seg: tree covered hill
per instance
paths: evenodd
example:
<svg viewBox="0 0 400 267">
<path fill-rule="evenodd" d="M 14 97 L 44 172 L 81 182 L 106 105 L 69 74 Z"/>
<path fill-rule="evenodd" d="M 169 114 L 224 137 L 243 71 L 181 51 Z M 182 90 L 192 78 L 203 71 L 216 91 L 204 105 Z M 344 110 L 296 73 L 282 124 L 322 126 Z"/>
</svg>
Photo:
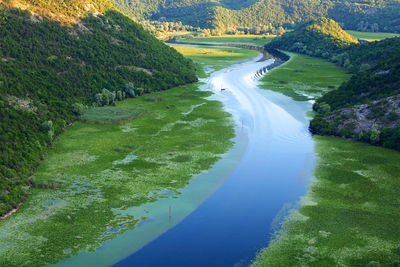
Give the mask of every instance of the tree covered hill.
<svg viewBox="0 0 400 267">
<path fill-rule="evenodd" d="M 276 38 L 264 46 L 268 49 L 277 48 L 284 50 L 296 52 L 316 56 L 328 57 L 332 54 L 337 54 L 338 52 L 351 45 L 359 43 L 357 39 L 347 33 L 333 20 L 325 18 L 320 18 L 299 26 L 296 30 L 287 33 L 280 37 Z"/>
<path fill-rule="evenodd" d="M 49 0 L 41 0 L 37 1 L 27 0 L 3 0 L 3 5 L 12 8 L 18 8 L 28 10 L 33 14 L 37 16 L 43 16 L 52 20 L 67 24 L 69 23 L 76 22 L 82 17 L 90 13 L 94 14 L 98 14 L 103 13 L 107 10 L 111 9 L 115 9 L 111 3 L 107 0 L 57 0 L 53 1 Z"/>
<path fill-rule="evenodd" d="M 345 68 L 350 72 L 355 72 L 367 69 L 376 65 L 379 61 L 388 59 L 400 52 L 400 37 L 390 38 L 377 42 L 359 42 L 355 38 L 348 34 L 333 20 L 324 18 L 320 18 L 301 25 L 295 30 L 273 40 L 264 46 L 267 49 L 278 49 L 305 54 L 312 56 L 324 58 Z"/>
<path fill-rule="evenodd" d="M 347 137 L 377 145 L 395 149 L 400 151 L 400 52 L 389 59 L 381 62 L 371 69 L 355 74 L 351 79 L 336 90 L 330 92 L 318 99 L 314 106 L 317 114 L 310 124 L 310 128 L 313 132 L 325 135 L 333 135 Z"/>
<path fill-rule="evenodd" d="M 12 3 L 19 7 L 27 2 L 31 5 L 42 5 L 43 16 L 35 16 L 30 13 L 30 6 L 24 10 L 10 8 L 10 4 L 0 7 L 0 179 L 0 216 L 4 214 L 24 200 L 31 182 L 28 178 L 52 141 L 76 116 L 83 104 L 90 105 L 99 100 L 98 96 L 106 96 L 107 102 L 141 93 L 162 90 L 197 80 L 194 65 L 173 49 L 162 43 L 129 18 L 112 9 L 100 14 L 91 15 L 91 10 L 76 23 L 64 26 L 45 17 L 47 11 L 58 17 L 64 14 L 65 8 L 73 8 L 62 1 L 52 1 L 52 7 L 47 10 L 45 2 L 24 1 Z M 74 16 L 86 8 L 77 0 L 78 9 L 73 9 L 70 14 Z M 99 11 L 111 4 L 104 2 Z M 84 3 L 94 3 L 92 0 Z"/>
<path fill-rule="evenodd" d="M 195 27 L 219 29 L 225 31 L 230 31 L 243 27 L 251 27 L 270 26 L 275 28 L 280 26 L 291 27 L 295 24 L 304 22 L 321 17 L 328 17 L 337 21 L 346 29 L 370 31 L 400 32 L 400 0 L 365 0 L 361 1 L 351 0 L 249 0 L 245 1 L 231 0 L 118 0 L 112 0 L 117 7 L 132 16 L 140 20 L 148 19 L 158 21 L 181 22 Z"/>
</svg>

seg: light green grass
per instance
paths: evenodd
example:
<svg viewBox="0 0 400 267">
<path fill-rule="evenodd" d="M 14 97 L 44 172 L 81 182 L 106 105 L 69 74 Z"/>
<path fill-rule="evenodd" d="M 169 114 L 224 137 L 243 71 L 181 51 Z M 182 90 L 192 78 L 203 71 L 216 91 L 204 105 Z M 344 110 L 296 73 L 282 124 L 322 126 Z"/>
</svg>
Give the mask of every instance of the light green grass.
<svg viewBox="0 0 400 267">
<path fill-rule="evenodd" d="M 400 261 L 400 204 L 398 194 L 400 186 L 400 153 L 395 151 L 343 139 L 315 136 L 316 152 L 318 156 L 315 174 L 315 180 L 312 184 L 307 195 L 302 201 L 303 207 L 298 211 L 292 213 L 288 220 L 283 225 L 284 229 L 270 245 L 259 254 L 253 266 L 364 266 L 373 261 L 380 263 L 380 266 L 399 266 L 391 264 Z"/>
<path fill-rule="evenodd" d="M 80 118 L 82 121 L 90 123 L 97 123 L 102 124 L 120 122 L 126 121 L 134 118 L 138 116 L 143 113 L 143 109 L 140 109 L 132 107 L 122 107 L 107 106 L 103 107 L 95 107 L 91 108 L 83 114 Z"/>
<path fill-rule="evenodd" d="M 359 39 L 370 41 L 377 41 L 389 38 L 400 36 L 400 34 L 391 33 L 379 32 L 366 32 L 352 31 L 348 30 L 347 32 L 355 37 Z"/>
<path fill-rule="evenodd" d="M 25 204 L 13 215 L 7 219 L 0 221 L 0 266 L 36 266 L 59 260 L 85 250 L 93 250 L 100 246 L 102 242 L 134 227 L 140 218 L 125 214 L 118 211 L 147 202 L 155 201 L 163 196 L 157 193 L 161 190 L 167 190 L 173 195 L 179 196 L 178 189 L 184 187 L 193 175 L 209 168 L 232 146 L 231 138 L 235 135 L 229 113 L 223 112 L 222 103 L 205 99 L 212 93 L 197 90 L 198 85 L 194 84 L 152 94 L 166 100 L 158 102 L 146 101 L 146 96 L 118 102 L 117 107 L 132 107 L 146 110 L 142 116 L 128 122 L 116 124 L 91 124 L 76 122 L 59 136 L 32 178 L 39 184 L 51 181 L 64 185 L 58 189 L 30 189 L 31 194 Z"/>
<path fill-rule="evenodd" d="M 223 43 L 232 43 L 251 44 L 259 46 L 263 46 L 277 36 L 271 35 L 224 35 L 222 36 L 202 37 L 198 37 L 185 39 L 181 39 L 181 41 L 188 42 L 200 43 L 204 42 Z"/>
<path fill-rule="evenodd" d="M 261 80 L 262 81 L 261 88 L 279 92 L 290 97 L 298 101 L 306 101 L 322 95 L 322 94 L 339 86 L 344 81 L 350 78 L 351 75 L 345 73 L 344 69 L 339 67 L 334 64 L 321 59 L 315 58 L 293 53 L 289 53 L 291 57 L 289 61 L 267 73 Z"/>
<path fill-rule="evenodd" d="M 199 71 L 198 75 L 202 78 L 207 76 L 204 71 L 203 67 L 210 68 L 214 70 L 219 70 L 230 65 L 237 63 L 241 61 L 256 57 L 260 53 L 254 50 L 253 50 L 230 47 L 229 48 L 206 46 L 183 46 L 175 45 L 171 47 L 173 47 L 179 52 L 185 56 L 191 59 L 200 65 Z"/>
</svg>

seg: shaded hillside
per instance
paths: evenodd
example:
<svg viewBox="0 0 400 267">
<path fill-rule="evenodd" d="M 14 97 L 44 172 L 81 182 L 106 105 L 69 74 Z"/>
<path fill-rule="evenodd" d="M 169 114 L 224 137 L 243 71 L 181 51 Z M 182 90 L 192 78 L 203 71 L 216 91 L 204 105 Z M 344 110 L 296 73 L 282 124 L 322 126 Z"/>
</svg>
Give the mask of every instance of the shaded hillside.
<svg viewBox="0 0 400 267">
<path fill-rule="evenodd" d="M 377 31 L 400 32 L 399 16 L 400 10 L 400 4 L 399 0 L 378 1 L 372 0 L 359 1 L 347 0 L 334 1 L 330 0 L 251 0 L 244 1 L 232 0 L 156 0 L 152 1 L 146 0 L 113 0 L 114 4 L 129 15 L 141 20 L 145 19 L 175 22 L 179 21 L 188 25 L 204 28 L 213 28 L 230 31 L 237 28 L 246 27 L 270 26 L 275 27 L 283 26 L 290 27 L 294 24 L 305 22 L 320 17 L 328 17 L 337 21 L 347 29 L 366 31 Z"/>
<path fill-rule="evenodd" d="M 370 143 L 400 150 L 400 53 L 388 60 L 381 62 L 373 68 L 363 72 L 354 75 L 351 80 L 345 83 L 336 90 L 330 92 L 318 99 L 314 106 L 317 114 L 310 124 L 310 129 L 315 133 L 327 135 L 334 135 L 347 137 Z"/>
<path fill-rule="evenodd" d="M 66 27 L 45 18 L 33 16 L 27 11 L 2 8 L 0 12 L 0 115 L 1 119 L 0 130 L 0 216 L 16 206 L 26 197 L 30 182 L 28 177 L 56 135 L 62 132 L 65 127 L 76 118 L 78 103 L 90 105 L 96 101 L 95 94 L 105 92 L 114 99 L 126 94 L 132 96 L 139 93 L 163 90 L 197 80 L 193 64 L 173 49 L 158 41 L 130 19 L 115 11 L 109 11 L 102 15 L 89 15 L 76 24 Z"/>
</svg>

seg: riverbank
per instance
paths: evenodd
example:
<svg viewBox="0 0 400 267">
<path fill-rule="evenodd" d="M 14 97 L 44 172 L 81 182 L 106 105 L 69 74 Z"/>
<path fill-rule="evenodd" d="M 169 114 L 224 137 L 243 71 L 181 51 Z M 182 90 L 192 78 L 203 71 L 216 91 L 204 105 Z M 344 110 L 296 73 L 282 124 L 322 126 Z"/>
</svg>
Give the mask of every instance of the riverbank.
<svg viewBox="0 0 400 267">
<path fill-rule="evenodd" d="M 376 262 L 374 266 L 391 266 L 400 260 L 400 232 L 398 225 L 400 218 L 400 211 L 398 203 L 398 188 L 400 187 L 399 172 L 400 153 L 395 151 L 364 144 L 353 141 L 330 137 L 315 136 L 316 145 L 317 161 L 315 172 L 315 180 L 310 187 L 308 192 L 301 202 L 302 206 L 299 211 L 294 211 L 282 225 L 282 230 L 278 232 L 267 248 L 259 254 L 253 266 L 366 266 L 370 263 Z"/>
<path fill-rule="evenodd" d="M 189 38 L 183 38 L 179 40 L 183 42 L 194 43 L 200 42 L 198 43 L 220 43 L 222 44 L 227 43 L 246 44 L 250 44 L 262 47 L 271 40 L 277 36 L 273 35 L 224 35 L 222 36 L 201 37 Z"/>
<path fill-rule="evenodd" d="M 398 176 L 400 169 L 398 164 L 400 157 L 398 152 L 338 138 L 314 136 L 316 154 L 317 158 L 313 181 L 308 190 L 307 194 L 300 203 L 301 208 L 292 210 L 289 215 L 278 219 L 280 225 L 266 248 L 257 257 L 252 266 L 366 266 L 371 263 L 389 266 L 400 260 L 400 232 L 396 222 L 400 220 L 400 210 L 397 204 L 399 181 Z M 299 101 L 311 100 L 326 90 L 331 90 L 348 77 L 338 67 L 330 67 L 328 62 L 298 55 L 282 66 L 268 73 L 263 79 L 264 83 L 263 88 L 283 93 Z"/>
<path fill-rule="evenodd" d="M 261 78 L 260 88 L 277 92 L 288 96 L 297 101 L 306 101 L 313 100 L 325 93 L 336 88 L 344 81 L 350 78 L 351 74 L 346 74 L 344 69 L 322 59 L 307 56 L 295 53 L 290 53 L 286 52 L 291 58 L 283 65 L 272 70 L 266 75 Z"/>
<path fill-rule="evenodd" d="M 57 138 L 54 145 L 33 177 L 35 183 L 53 181 L 64 185 L 58 189 L 45 189 L 33 188 L 27 202 L 18 211 L 8 218 L 0 222 L 0 266 L 35 266 L 55 263 L 61 259 L 88 251 L 96 251 L 104 242 L 138 226 L 140 222 L 146 219 L 147 212 L 134 213 L 126 212 L 130 207 L 136 207 L 166 198 L 179 198 L 181 189 L 189 183 L 192 176 L 210 168 L 233 144 L 234 131 L 230 114 L 224 111 L 221 102 L 209 99 L 212 93 L 199 90 L 199 84 L 192 84 L 152 94 L 165 100 L 158 102 L 147 101 L 145 96 L 118 102 L 117 107 L 135 107 L 145 110 L 144 115 L 129 122 L 102 125 L 76 122 Z M 235 62 L 240 59 L 235 58 L 230 61 Z"/>
</svg>

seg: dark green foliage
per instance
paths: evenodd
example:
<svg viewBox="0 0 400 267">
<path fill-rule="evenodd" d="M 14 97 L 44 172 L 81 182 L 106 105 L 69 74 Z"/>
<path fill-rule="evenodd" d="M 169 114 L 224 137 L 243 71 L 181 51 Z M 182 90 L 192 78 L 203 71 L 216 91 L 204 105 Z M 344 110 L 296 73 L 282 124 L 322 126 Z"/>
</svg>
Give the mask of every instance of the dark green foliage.
<svg viewBox="0 0 400 267">
<path fill-rule="evenodd" d="M 130 19 L 112 10 L 103 15 L 85 17 L 79 24 L 66 27 L 48 20 L 33 21 L 28 11 L 0 9 L 0 119 L 0 216 L 23 201 L 27 191 L 26 186 L 30 184 L 28 177 L 38 163 L 46 148 L 59 133 L 84 110 L 84 105 L 96 102 L 95 94 L 103 93 L 109 98 L 103 100 L 111 105 L 116 99 L 124 98 L 124 86 L 129 83 L 135 88 L 147 88 L 146 93 L 166 89 L 197 80 L 193 64 L 173 49 L 161 43 Z M 137 89 L 139 93 L 145 93 L 144 89 Z"/>
<path fill-rule="evenodd" d="M 323 58 L 335 63 L 343 67 L 349 72 L 356 72 L 360 70 L 365 70 L 376 65 L 380 61 L 388 59 L 400 52 L 400 37 L 389 38 L 378 42 L 369 42 L 359 43 L 355 38 L 348 34 L 336 23 L 332 20 L 321 18 L 299 26 L 297 29 L 273 40 L 265 45 L 265 49 L 280 49 Z"/>
<path fill-rule="evenodd" d="M 309 55 L 328 58 L 332 55 L 340 52 L 351 44 L 358 43 L 357 39 L 356 39 L 347 33 L 333 20 L 324 18 L 321 18 L 302 25 L 295 30 L 273 40 L 264 46 L 268 49 L 277 48 Z"/>
<path fill-rule="evenodd" d="M 359 73 L 343 84 L 336 90 L 330 92 L 321 97 L 316 103 L 316 107 L 321 103 L 327 103 L 333 110 L 337 110 L 341 108 L 365 103 L 369 101 L 375 100 L 400 93 L 400 88 L 399 84 L 400 80 L 400 53 L 390 59 L 380 63 L 372 69 Z"/>
<path fill-rule="evenodd" d="M 277 29 L 281 26 L 291 28 L 295 24 L 305 22 L 320 17 L 328 17 L 337 21 L 347 29 L 366 31 L 400 32 L 399 20 L 400 4 L 398 0 L 379 1 L 371 0 L 365 0 L 361 2 L 352 0 L 343 0 L 339 1 L 329 0 L 252 0 L 245 1 L 231 0 L 176 0 L 172 1 L 156 0 L 139 0 L 135 1 L 123 0 L 113 0 L 114 4 L 129 15 L 143 21 L 148 20 L 166 22 L 179 22 L 196 27 L 207 28 L 213 28 L 228 31 L 236 30 L 245 27 L 249 28 L 262 26 Z"/>
<path fill-rule="evenodd" d="M 344 136 L 354 138 L 364 142 L 400 150 L 400 127 L 398 123 L 400 117 L 398 111 L 389 111 L 396 105 L 400 91 L 400 52 L 388 60 L 381 62 L 373 68 L 356 74 L 347 82 L 343 84 L 337 89 L 326 94 L 316 101 L 314 108 L 318 113 L 311 122 L 310 127 L 312 131 L 320 134 Z M 339 125 L 348 119 L 340 115 L 344 109 L 362 105 L 364 103 L 364 108 L 371 111 L 364 120 L 376 121 L 380 126 L 378 130 L 375 124 L 370 131 L 357 134 L 352 131 L 347 133 L 339 129 Z M 327 113 L 323 107 L 327 105 L 331 108 Z"/>
</svg>

